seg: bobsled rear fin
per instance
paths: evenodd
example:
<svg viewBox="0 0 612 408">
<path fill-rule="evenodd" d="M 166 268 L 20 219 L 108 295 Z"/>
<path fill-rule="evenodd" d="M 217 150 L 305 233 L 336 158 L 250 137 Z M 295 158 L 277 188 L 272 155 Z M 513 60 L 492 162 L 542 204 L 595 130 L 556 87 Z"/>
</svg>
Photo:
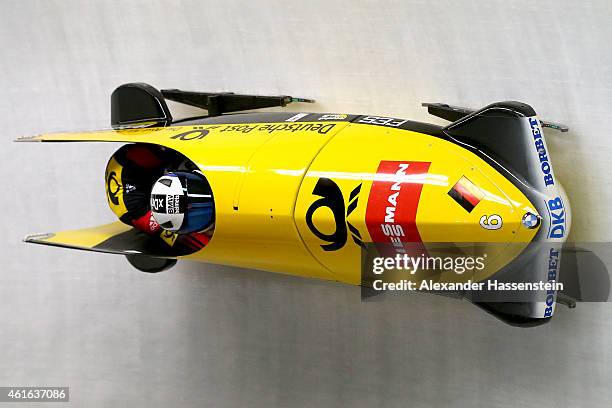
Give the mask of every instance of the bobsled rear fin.
<svg viewBox="0 0 612 408">
<path fill-rule="evenodd" d="M 113 128 L 134 127 L 166 126 L 172 123 L 172 116 L 161 92 L 155 88 L 145 83 L 129 83 L 120 86 L 113 91 L 111 98 L 111 124 Z"/>
</svg>

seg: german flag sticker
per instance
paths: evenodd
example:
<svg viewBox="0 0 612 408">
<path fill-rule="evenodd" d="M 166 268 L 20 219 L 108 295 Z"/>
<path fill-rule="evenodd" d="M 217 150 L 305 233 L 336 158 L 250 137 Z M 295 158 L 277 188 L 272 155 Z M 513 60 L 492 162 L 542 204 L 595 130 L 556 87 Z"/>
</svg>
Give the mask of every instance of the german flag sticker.
<svg viewBox="0 0 612 408">
<path fill-rule="evenodd" d="M 482 199 L 484 195 L 483 191 L 479 188 L 466 177 L 462 176 L 456 184 L 451 189 L 448 193 L 453 199 L 467 211 L 471 212 Z"/>
</svg>

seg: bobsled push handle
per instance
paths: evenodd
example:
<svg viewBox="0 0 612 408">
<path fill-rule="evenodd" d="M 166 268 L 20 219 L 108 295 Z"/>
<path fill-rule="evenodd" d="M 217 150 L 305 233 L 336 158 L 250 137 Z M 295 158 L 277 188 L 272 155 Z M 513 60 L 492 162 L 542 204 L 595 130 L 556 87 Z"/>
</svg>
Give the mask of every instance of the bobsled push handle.
<svg viewBox="0 0 612 408">
<path fill-rule="evenodd" d="M 150 85 L 143 83 L 128 83 L 117 87 L 111 96 L 111 124 L 113 128 L 125 128 L 163 126 L 169 126 L 173 120 L 165 99 L 208 110 L 208 116 L 219 116 L 225 113 L 272 107 L 284 107 L 291 102 L 299 102 L 314 103 L 313 99 L 299 98 L 285 95 L 277 96 L 268 96 L 237 94 L 230 92 L 195 92 L 170 89 L 160 91 Z"/>
<path fill-rule="evenodd" d="M 217 93 L 184 91 L 176 89 L 161 90 L 163 98 L 176 102 L 204 109 L 208 111 L 208 116 L 219 116 L 225 113 L 272 107 L 284 107 L 288 104 L 294 102 L 300 102 L 313 103 L 315 100 L 303 98 L 297 98 L 289 96 L 264 96 L 237 94 L 230 92 Z"/>
<path fill-rule="evenodd" d="M 453 106 L 447 104 L 437 103 L 422 103 L 422 106 L 428 108 L 428 113 L 451 122 L 454 122 L 468 115 L 474 111 L 468 108 Z"/>
<path fill-rule="evenodd" d="M 422 103 L 422 106 L 428 108 L 428 113 L 451 122 L 455 122 L 477 111 L 469 108 L 461 107 L 440 103 Z M 540 120 L 540 123 L 542 127 L 554 129 L 563 132 L 568 132 L 569 130 L 568 126 L 562 124 Z"/>
</svg>

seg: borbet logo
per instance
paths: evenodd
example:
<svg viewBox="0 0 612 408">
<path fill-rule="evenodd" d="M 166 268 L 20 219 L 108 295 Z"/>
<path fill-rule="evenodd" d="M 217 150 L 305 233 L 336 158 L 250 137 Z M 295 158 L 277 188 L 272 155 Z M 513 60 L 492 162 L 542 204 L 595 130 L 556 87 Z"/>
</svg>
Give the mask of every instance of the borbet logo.
<svg viewBox="0 0 612 408">
<path fill-rule="evenodd" d="M 546 186 L 554 185 L 555 184 L 550 163 L 546 149 L 543 140 L 539 120 L 532 116 L 529 120 L 534 141 L 534 145 L 540 162 L 541 171 L 543 176 L 543 180 Z"/>
<path fill-rule="evenodd" d="M 557 248 L 550 248 L 549 252 L 548 265 L 548 282 L 556 282 L 559 268 L 559 258 L 560 250 Z M 544 313 L 544 317 L 551 317 L 553 314 L 553 306 L 555 301 L 556 291 L 552 290 L 547 290 L 546 305 Z"/>
<path fill-rule="evenodd" d="M 366 212 L 366 226 L 374 243 L 384 243 L 391 244 L 392 252 L 403 254 L 409 252 L 408 247 L 412 250 L 424 250 L 419 232 L 416 223 L 417 210 L 423 186 L 423 178 L 418 176 L 428 173 L 431 162 L 395 161 L 381 161 L 376 174 L 383 176 L 377 178 L 373 183 L 370 192 Z M 380 250 L 390 249 L 388 245 L 379 246 Z"/>
</svg>

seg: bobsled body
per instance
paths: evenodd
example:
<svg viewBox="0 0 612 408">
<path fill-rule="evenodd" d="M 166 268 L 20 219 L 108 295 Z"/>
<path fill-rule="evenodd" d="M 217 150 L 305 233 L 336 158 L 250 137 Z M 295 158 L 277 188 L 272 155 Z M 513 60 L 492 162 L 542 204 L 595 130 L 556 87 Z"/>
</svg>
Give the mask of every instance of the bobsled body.
<svg viewBox="0 0 612 408">
<path fill-rule="evenodd" d="M 565 240 L 569 227 L 569 209 L 562 189 L 554 177 L 539 123 L 530 107 L 515 102 L 467 116 L 445 127 L 386 117 L 340 114 L 302 113 L 249 113 L 209 117 L 145 128 L 45 135 L 28 139 L 34 141 L 106 141 L 155 144 L 180 153 L 196 165 L 209 182 L 214 199 L 215 217 L 214 232 L 207 246 L 197 252 L 182 256 L 141 246 L 143 237 L 126 226 L 115 224 L 103 228 L 29 237 L 30 242 L 125 254 L 141 254 L 153 257 L 180 258 L 257 269 L 355 284 L 361 284 L 361 253 L 365 243 L 380 243 L 400 254 L 406 252 L 406 243 L 427 245 L 438 242 L 477 242 L 485 244 L 490 256 L 487 268 L 476 278 L 484 279 L 506 267 L 531 243 L 537 241 L 549 245 L 533 262 L 540 265 L 534 273 L 545 280 L 552 280 L 549 266 L 551 254 Z M 515 310 L 510 313 L 535 319 L 550 317 L 554 310 L 554 295 L 549 303 L 545 299 Z"/>
<path fill-rule="evenodd" d="M 360 280 L 360 242 L 386 242 L 390 244 L 401 242 L 530 242 L 538 231 L 521 227 L 521 219 L 526 211 L 538 213 L 525 195 L 491 166 L 474 154 L 443 138 L 416 131 L 356 122 L 322 121 L 316 119 L 330 115 L 311 114 L 313 121 L 295 122 L 267 122 L 266 114 L 261 114 L 259 123 L 217 124 L 167 129 L 164 145 L 183 153 L 196 163 L 210 182 L 215 199 L 217 219 L 213 238 L 206 248 L 190 257 L 199 260 L 262 269 L 358 284 Z M 448 192 L 461 181 L 474 190 L 473 203 L 458 201 Z M 499 216 L 500 228 L 487 229 L 481 218 Z"/>
</svg>

